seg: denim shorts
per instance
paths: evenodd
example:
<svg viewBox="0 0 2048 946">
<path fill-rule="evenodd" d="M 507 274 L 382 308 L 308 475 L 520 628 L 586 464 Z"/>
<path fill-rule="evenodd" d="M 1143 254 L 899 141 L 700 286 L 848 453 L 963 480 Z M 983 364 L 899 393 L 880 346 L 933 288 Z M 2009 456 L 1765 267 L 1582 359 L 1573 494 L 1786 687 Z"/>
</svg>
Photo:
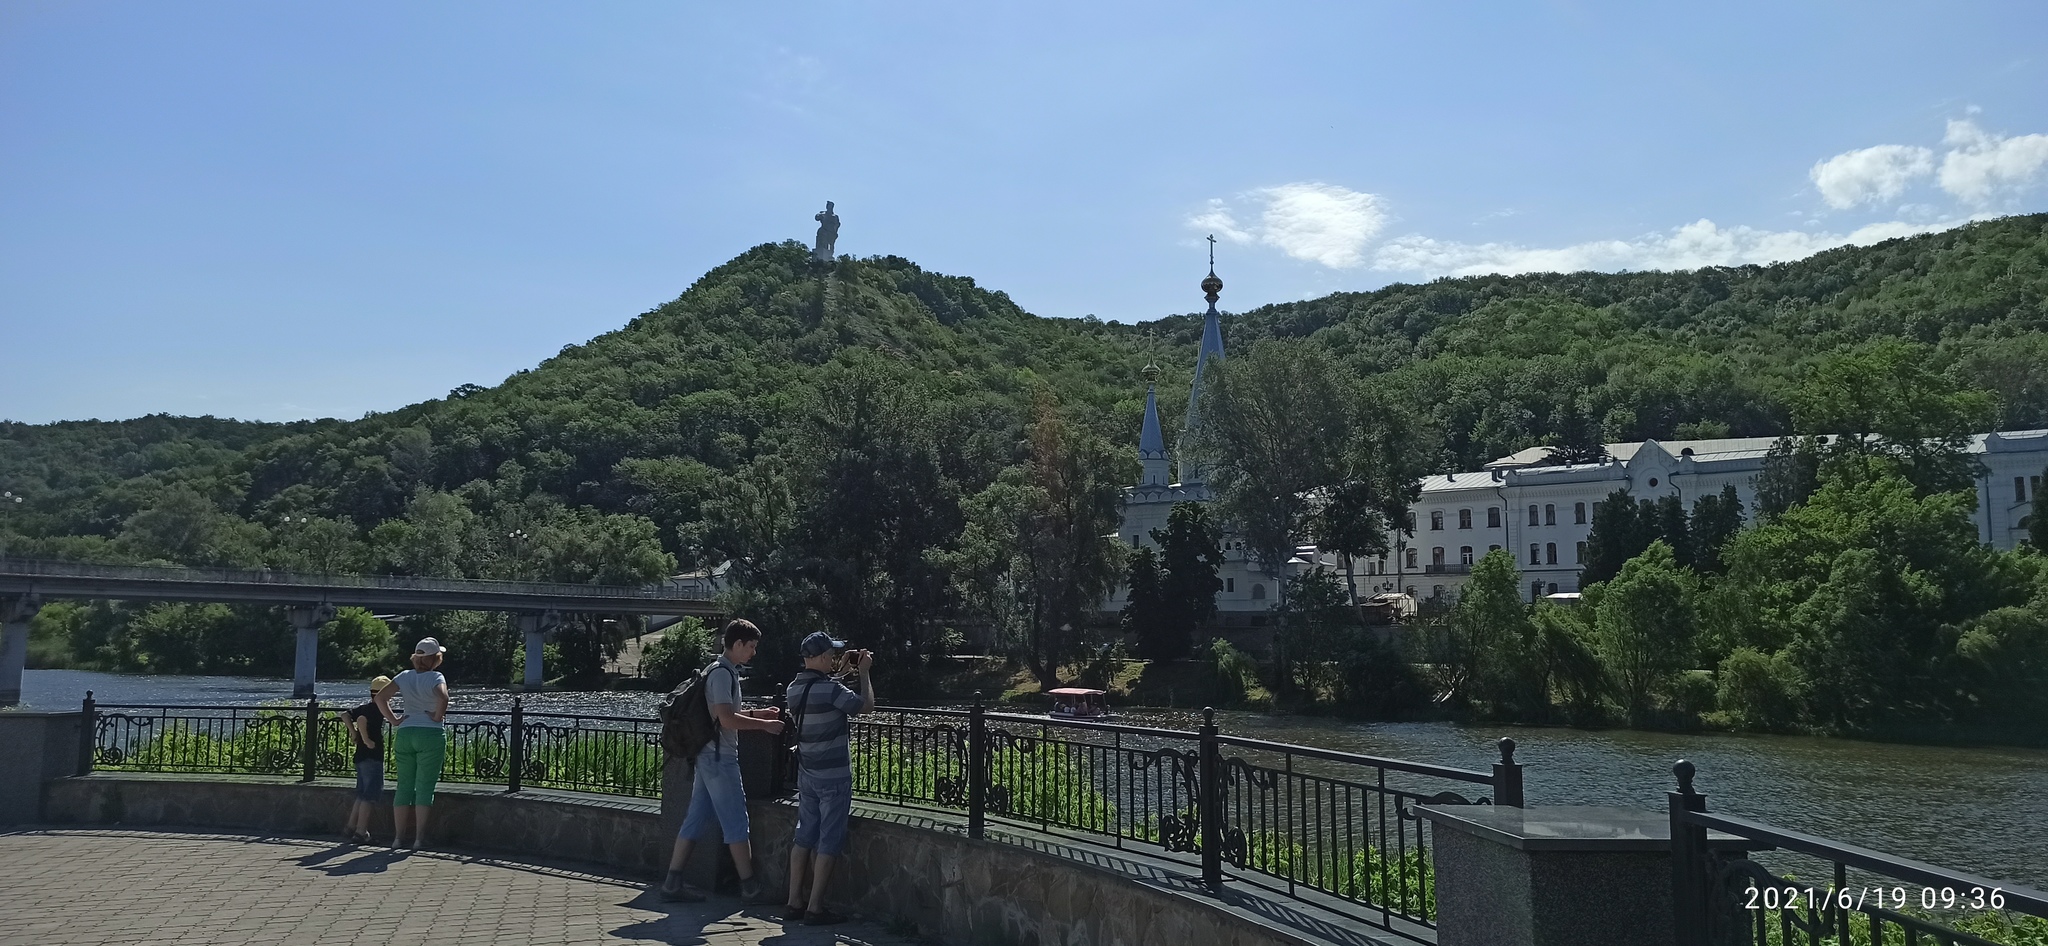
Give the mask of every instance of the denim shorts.
<svg viewBox="0 0 2048 946">
<path fill-rule="evenodd" d="M 749 840 L 749 824 L 737 753 L 729 747 L 721 748 L 715 739 L 701 751 L 694 767 L 692 794 L 684 820 L 678 832 L 678 838 L 700 840 L 708 834 L 708 828 L 715 817 L 727 845 Z"/>
<path fill-rule="evenodd" d="M 851 800 L 851 778 L 815 779 L 800 774 L 798 784 L 798 815 L 793 842 L 794 846 L 811 850 L 820 855 L 838 857 L 843 851 L 847 835 Z"/>
<path fill-rule="evenodd" d="M 382 759 L 367 759 L 355 761 L 356 779 L 356 799 L 371 802 L 381 801 L 384 788 L 384 768 Z"/>
</svg>

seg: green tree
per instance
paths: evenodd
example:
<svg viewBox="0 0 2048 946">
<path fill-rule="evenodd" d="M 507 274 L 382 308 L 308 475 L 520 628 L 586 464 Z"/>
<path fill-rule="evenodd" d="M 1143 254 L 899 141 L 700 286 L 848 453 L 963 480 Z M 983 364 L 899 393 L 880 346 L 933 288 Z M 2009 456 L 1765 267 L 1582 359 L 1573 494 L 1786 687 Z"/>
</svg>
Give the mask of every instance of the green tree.
<svg viewBox="0 0 2048 946">
<path fill-rule="evenodd" d="M 1704 574 L 1719 574 L 1724 570 L 1721 555 L 1726 545 L 1742 528 L 1744 519 L 1743 506 L 1734 484 L 1728 484 L 1718 495 L 1710 494 L 1702 496 L 1694 503 L 1688 534 L 1691 550 L 1687 560 L 1691 567 Z"/>
<path fill-rule="evenodd" d="M 1655 538 L 1656 528 L 1654 521 L 1647 521 L 1641 506 L 1627 491 L 1618 489 L 1593 507 L 1580 583 L 1584 587 L 1607 581 L 1619 574 L 1624 564 L 1646 549 Z"/>
<path fill-rule="evenodd" d="M 1129 458 L 1100 440 L 1072 427 L 1061 415 L 1054 399 L 1048 393 L 1040 397 L 1030 433 L 1030 458 L 1023 507 L 1015 521 L 1018 546 L 1013 574 L 1023 589 L 1025 604 L 1020 610 L 1021 658 L 1045 690 L 1059 686 L 1058 667 L 1080 656 L 1086 647 L 1087 619 L 1115 583 L 1121 570 L 1120 544 L 1110 537 L 1120 525 L 1121 491 Z"/>
<path fill-rule="evenodd" d="M 1351 419 L 1346 407 L 1348 398 L 1335 363 L 1321 348 L 1295 340 L 1264 340 L 1229 362 L 1219 363 L 1204 399 L 1202 425 L 1195 435 L 1200 456 L 1218 458 L 1209 476 L 1221 517 L 1234 525 L 1261 570 L 1278 582 L 1300 536 L 1307 535 L 1314 491 L 1345 482 L 1344 460 L 1351 445 Z"/>
<path fill-rule="evenodd" d="M 1978 463 L 1966 452 L 1970 435 L 1988 428 L 1998 415 L 1995 399 L 1989 392 L 1967 387 L 1936 371 L 1931 348 L 1899 339 L 1881 339 L 1857 350 L 1824 356 L 1807 371 L 1792 396 L 1792 415 L 1797 428 L 1815 434 L 1832 433 L 1831 453 L 1887 457 L 1896 462 L 1902 475 L 1924 494 L 1967 490 L 1975 478 Z"/>
<path fill-rule="evenodd" d="M 1179 659 L 1192 651 L 1196 630 L 1208 622 L 1216 611 L 1215 598 L 1224 585 L 1218 574 L 1225 561 L 1221 548 L 1222 530 L 1211 517 L 1205 505 L 1197 503 L 1178 503 L 1170 510 L 1165 530 L 1152 530 L 1152 537 L 1159 546 L 1160 597 L 1163 610 L 1161 633 L 1153 652 L 1146 655 L 1148 659 Z"/>
<path fill-rule="evenodd" d="M 1301 693 L 1305 702 L 1314 703 L 1326 695 L 1339 696 L 1344 653 L 1349 650 L 1353 613 L 1341 581 L 1324 570 L 1309 570 L 1288 579 L 1288 589 L 1276 611 L 1281 624 L 1274 638 L 1276 673 L 1293 674 L 1284 690 Z"/>
<path fill-rule="evenodd" d="M 2026 524 L 2030 543 L 2038 554 L 2048 555 L 2048 490 L 2044 490 L 2041 485 L 2036 485 L 2033 491 L 2029 516 Z M 2036 482 L 2040 484 L 2048 484 L 2048 468 L 2045 468 Z"/>
<path fill-rule="evenodd" d="M 1177 643 L 1184 643 L 1186 634 L 1176 634 L 1170 623 L 1158 557 L 1151 548 L 1139 547 L 1129 553 L 1124 584 L 1128 590 L 1127 601 L 1121 612 L 1121 623 L 1124 633 L 1135 639 L 1138 656 L 1148 660 L 1165 660 L 1180 656 L 1175 650 Z"/>
<path fill-rule="evenodd" d="M 1521 595 L 1521 575 L 1510 552 L 1498 549 L 1479 560 L 1450 613 L 1448 629 L 1451 638 L 1454 671 L 1463 681 L 1461 696 L 1488 713 L 1533 720 L 1542 718 L 1548 708 L 1546 674 L 1536 644 L 1536 629 Z"/>
<path fill-rule="evenodd" d="M 1759 516 L 1765 519 L 1773 518 L 1802 503 L 1818 488 L 1821 447 L 1816 437 L 1797 438 L 1788 436 L 1777 439 L 1767 453 L 1757 481 Z"/>
<path fill-rule="evenodd" d="M 646 647 L 638 670 L 641 675 L 651 680 L 662 690 L 672 690 L 708 664 L 722 647 L 722 642 L 714 645 L 712 632 L 697 618 L 687 617 L 663 632 L 662 636 Z"/>
<path fill-rule="evenodd" d="M 1641 555 L 1631 559 L 1605 587 L 1598 603 L 1595 620 L 1599 655 L 1613 677 L 1615 693 L 1632 720 L 1641 719 L 1652 708 L 1654 699 L 1668 691 L 1672 678 L 1691 664 L 1697 629 L 1695 603 L 1696 579 L 1677 562 L 1671 546 L 1659 538 Z"/>
</svg>

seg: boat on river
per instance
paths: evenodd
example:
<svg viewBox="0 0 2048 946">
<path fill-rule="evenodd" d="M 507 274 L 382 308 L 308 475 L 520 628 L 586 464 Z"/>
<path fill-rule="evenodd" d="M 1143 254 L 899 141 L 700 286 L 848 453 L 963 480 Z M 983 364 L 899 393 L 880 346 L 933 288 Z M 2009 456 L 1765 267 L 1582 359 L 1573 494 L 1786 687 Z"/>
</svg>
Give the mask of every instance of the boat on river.
<svg viewBox="0 0 2048 946">
<path fill-rule="evenodd" d="M 1059 688 L 1047 691 L 1054 703 L 1048 711 L 1049 716 L 1056 719 L 1089 720 L 1102 720 L 1115 718 L 1115 714 L 1110 712 L 1105 691 L 1097 689 L 1073 688 Z"/>
</svg>

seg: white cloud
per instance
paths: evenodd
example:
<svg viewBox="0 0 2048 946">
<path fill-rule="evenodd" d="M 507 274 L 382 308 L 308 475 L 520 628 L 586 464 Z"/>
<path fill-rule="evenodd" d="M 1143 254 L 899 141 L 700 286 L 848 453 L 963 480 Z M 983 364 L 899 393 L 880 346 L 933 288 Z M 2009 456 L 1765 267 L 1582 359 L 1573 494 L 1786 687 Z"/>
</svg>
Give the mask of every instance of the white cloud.
<svg viewBox="0 0 2048 946">
<path fill-rule="evenodd" d="M 1545 272 L 1693 269 L 1708 266 L 1774 262 L 1798 259 L 1841 245 L 1865 245 L 1892 238 L 1945 229 L 1962 221 L 1924 224 L 1895 221 L 1868 225 L 1846 234 L 1761 230 L 1744 226 L 1722 228 L 1706 218 L 1674 229 L 1629 240 L 1596 241 L 1552 249 L 1501 243 L 1471 244 L 1409 235 L 1382 245 L 1372 257 L 1374 269 L 1417 273 L 1428 277 Z"/>
<path fill-rule="evenodd" d="M 1219 234 L 1235 243 L 1244 244 L 1254 240 L 1253 235 L 1240 227 L 1225 202 L 1221 199 L 1211 198 L 1203 212 L 1190 217 L 1187 222 L 1190 227 L 1214 234 Z"/>
<path fill-rule="evenodd" d="M 2020 190 L 2032 184 L 2048 164 L 2048 135 L 2038 134 L 2009 137 L 1985 131 L 1970 119 L 1949 121 L 1944 143 L 1951 148 L 1943 157 L 1938 176 L 1940 187 L 1955 197 L 1980 205 L 1987 204 L 2000 193 Z"/>
<path fill-rule="evenodd" d="M 1212 198 L 1202 212 L 1189 217 L 1187 223 L 1191 228 L 1216 233 L 1237 243 L 1257 242 L 1277 248 L 1285 255 L 1336 269 L 1354 268 L 1367 263 L 1367 249 L 1389 219 L 1378 196 L 1320 182 L 1298 182 L 1250 191 L 1243 198 L 1263 205 L 1257 225 L 1241 226 L 1226 201 Z"/>
<path fill-rule="evenodd" d="M 1886 201 L 1898 197 L 1912 179 L 1932 173 L 1934 169 L 1932 152 L 1927 148 L 1899 145 L 1881 145 L 1843 153 L 1816 163 L 1809 173 L 1828 205 L 1838 209 L 1848 209 L 1860 203 Z"/>
</svg>

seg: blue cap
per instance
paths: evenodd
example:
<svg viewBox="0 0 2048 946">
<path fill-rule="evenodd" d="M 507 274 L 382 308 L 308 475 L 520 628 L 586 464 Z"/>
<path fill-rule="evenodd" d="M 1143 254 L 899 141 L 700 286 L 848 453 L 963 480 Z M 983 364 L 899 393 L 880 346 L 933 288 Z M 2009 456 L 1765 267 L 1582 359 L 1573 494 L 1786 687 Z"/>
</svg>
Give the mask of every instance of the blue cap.
<svg viewBox="0 0 2048 946">
<path fill-rule="evenodd" d="M 845 641 L 834 639 L 826 632 L 818 631 L 805 636 L 800 645 L 800 655 L 806 659 L 813 658 L 832 651 L 845 649 L 847 645 Z"/>
</svg>

